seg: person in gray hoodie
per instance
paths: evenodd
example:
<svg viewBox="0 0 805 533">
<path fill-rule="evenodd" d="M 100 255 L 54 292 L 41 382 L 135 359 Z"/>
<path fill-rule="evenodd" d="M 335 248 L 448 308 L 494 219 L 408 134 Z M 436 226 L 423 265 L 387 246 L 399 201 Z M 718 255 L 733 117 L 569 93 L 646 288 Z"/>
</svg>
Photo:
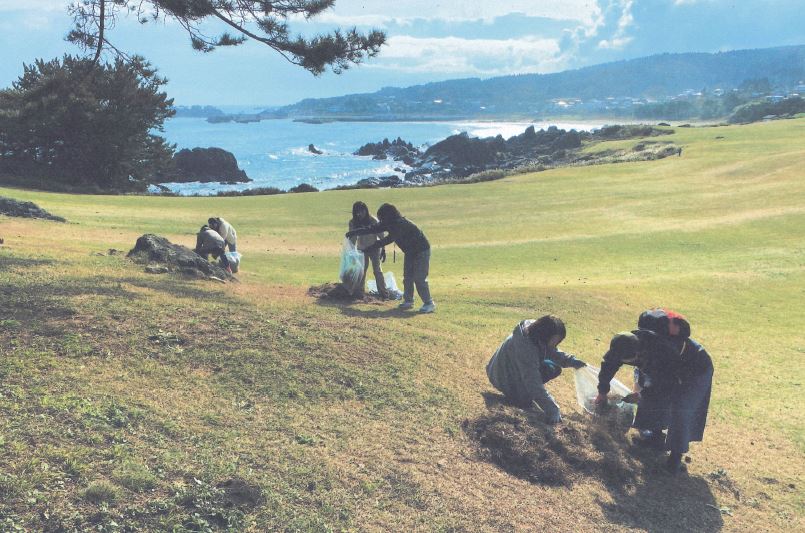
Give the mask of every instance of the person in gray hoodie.
<svg viewBox="0 0 805 533">
<path fill-rule="evenodd" d="M 562 367 L 583 368 L 587 363 L 556 349 L 566 335 L 566 329 L 561 319 L 552 315 L 547 315 L 535 320 L 525 320 L 519 323 L 499 347 L 487 365 L 486 370 L 491 384 L 513 403 L 523 408 L 529 408 L 536 404 L 546 415 L 548 422 L 553 424 L 561 422 L 561 412 L 553 397 L 546 389 L 544 384 L 560 375 Z"/>
</svg>

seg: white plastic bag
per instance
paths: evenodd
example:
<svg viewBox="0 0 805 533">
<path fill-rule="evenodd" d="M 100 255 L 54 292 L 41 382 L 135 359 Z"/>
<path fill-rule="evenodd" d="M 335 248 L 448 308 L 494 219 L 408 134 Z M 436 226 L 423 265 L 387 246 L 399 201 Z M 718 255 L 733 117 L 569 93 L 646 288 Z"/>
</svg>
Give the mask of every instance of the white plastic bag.
<svg viewBox="0 0 805 533">
<path fill-rule="evenodd" d="M 229 251 L 224 254 L 226 258 L 233 273 L 238 273 L 240 260 L 242 256 L 239 252 L 233 252 Z M 224 267 L 223 266 L 223 261 L 220 261 L 220 266 Z"/>
<path fill-rule="evenodd" d="M 398 299 L 402 298 L 402 293 L 399 289 L 393 272 L 385 272 L 384 277 L 385 285 L 390 298 Z M 366 284 L 367 292 L 374 294 L 378 293 L 376 280 L 373 279 L 367 280 Z"/>
<path fill-rule="evenodd" d="M 580 406 L 586 411 L 591 414 L 596 414 L 596 408 L 594 401 L 598 393 L 598 381 L 599 369 L 588 365 L 588 366 L 575 370 L 574 374 L 577 400 Z M 610 383 L 610 395 L 616 395 L 622 397 L 627 395 L 631 392 L 628 387 L 616 379 L 612 379 Z M 615 402 L 610 402 L 610 405 L 633 419 L 636 409 L 636 405 L 620 401 Z"/>
<path fill-rule="evenodd" d="M 343 285 L 350 294 L 354 294 L 360 287 L 363 281 L 364 263 L 364 255 L 350 239 L 345 238 L 342 250 L 340 272 L 339 276 Z"/>
</svg>

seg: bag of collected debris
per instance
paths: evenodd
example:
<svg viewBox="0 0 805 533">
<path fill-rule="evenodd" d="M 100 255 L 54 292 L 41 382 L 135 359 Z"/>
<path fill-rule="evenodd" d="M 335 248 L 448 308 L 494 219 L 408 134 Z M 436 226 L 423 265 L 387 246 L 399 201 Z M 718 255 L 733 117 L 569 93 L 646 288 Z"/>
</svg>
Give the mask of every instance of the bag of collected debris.
<svg viewBox="0 0 805 533">
<path fill-rule="evenodd" d="M 393 272 L 384 272 L 384 279 L 389 298 L 397 300 L 402 299 L 402 294 L 396 282 L 396 279 Z M 373 295 L 377 295 L 378 293 L 376 280 L 372 279 L 373 280 L 367 280 L 366 285 L 367 292 Z"/>
<path fill-rule="evenodd" d="M 580 406 L 586 411 L 591 414 L 598 414 L 601 412 L 593 402 L 598 394 L 598 379 L 599 369 L 588 365 L 588 366 L 575 370 L 574 374 L 577 400 Z M 634 404 L 623 402 L 623 398 L 632 392 L 628 387 L 616 379 L 612 379 L 610 383 L 610 391 L 608 395 L 608 405 L 610 409 L 614 408 L 633 419 L 636 409 L 636 405 Z"/>
<path fill-rule="evenodd" d="M 242 256 L 239 252 L 225 252 L 226 259 L 231 269 L 232 273 L 238 273 L 240 260 Z M 224 262 L 221 260 L 219 266 L 224 267 Z"/>
<path fill-rule="evenodd" d="M 342 249 L 340 272 L 339 276 L 343 285 L 350 294 L 354 294 L 360 287 L 363 282 L 364 264 L 364 255 L 350 239 L 345 238 Z"/>
</svg>

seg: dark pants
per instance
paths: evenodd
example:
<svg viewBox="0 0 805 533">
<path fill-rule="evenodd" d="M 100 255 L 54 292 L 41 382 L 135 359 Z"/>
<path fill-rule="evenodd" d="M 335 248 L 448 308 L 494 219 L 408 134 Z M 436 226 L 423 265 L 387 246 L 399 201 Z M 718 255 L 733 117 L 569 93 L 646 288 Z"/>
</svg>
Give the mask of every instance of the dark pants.
<svg viewBox="0 0 805 533">
<path fill-rule="evenodd" d="M 382 270 L 380 258 L 381 249 L 374 249 L 368 252 L 364 252 L 364 267 L 363 276 L 358 289 L 356 291 L 356 295 L 361 295 L 364 293 L 366 276 L 370 262 L 371 263 L 374 276 L 377 284 L 378 294 L 385 299 L 388 295 L 388 292 L 385 283 L 384 275 Z"/>
<path fill-rule="evenodd" d="M 684 383 L 675 385 L 671 390 L 661 393 L 653 392 L 650 387 L 642 392 L 633 426 L 639 429 L 656 432 L 668 429 L 665 447 L 673 453 L 686 453 L 689 449 L 689 442 L 702 440 L 707 417 L 712 384 L 713 371 L 711 367 L 709 370 L 688 380 Z"/>
<path fill-rule="evenodd" d="M 229 267 L 229 262 L 227 258 L 225 253 L 224 248 L 220 247 L 209 248 L 201 247 L 194 250 L 196 254 L 202 257 L 208 261 L 211 254 L 214 259 L 220 259 L 222 263 L 224 268 Z"/>
<path fill-rule="evenodd" d="M 427 279 L 429 271 L 430 249 L 415 253 L 406 253 L 404 257 L 404 277 L 403 282 L 404 290 L 403 297 L 405 302 L 413 302 L 414 298 L 414 287 L 425 305 L 433 302 L 432 300 Z"/>
</svg>

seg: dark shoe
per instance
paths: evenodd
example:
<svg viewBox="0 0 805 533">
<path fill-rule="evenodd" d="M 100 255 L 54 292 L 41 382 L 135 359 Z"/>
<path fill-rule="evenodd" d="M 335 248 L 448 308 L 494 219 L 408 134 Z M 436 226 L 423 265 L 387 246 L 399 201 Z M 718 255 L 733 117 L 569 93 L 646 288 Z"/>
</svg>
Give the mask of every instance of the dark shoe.
<svg viewBox="0 0 805 533">
<path fill-rule="evenodd" d="M 641 431 L 641 436 L 634 439 L 635 444 L 644 447 L 652 449 L 661 450 L 665 449 L 665 435 L 660 431 Z"/>
<path fill-rule="evenodd" d="M 682 463 L 682 453 L 674 453 L 672 452 L 669 456 L 666 462 L 665 466 L 667 471 L 673 475 L 678 473 L 685 470 L 685 468 Z"/>
</svg>

